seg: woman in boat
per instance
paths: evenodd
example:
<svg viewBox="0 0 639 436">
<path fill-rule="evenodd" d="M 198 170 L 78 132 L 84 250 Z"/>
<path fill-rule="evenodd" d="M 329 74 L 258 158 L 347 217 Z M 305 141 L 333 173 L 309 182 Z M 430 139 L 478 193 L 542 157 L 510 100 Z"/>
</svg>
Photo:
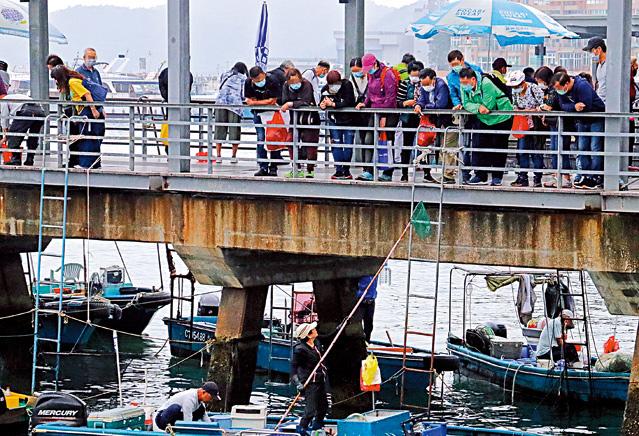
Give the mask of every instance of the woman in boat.
<svg viewBox="0 0 639 436">
<path fill-rule="evenodd" d="M 294 348 L 293 353 L 291 379 L 299 391 L 304 395 L 306 402 L 304 412 L 297 430 L 300 435 L 305 436 L 311 431 L 322 429 L 324 425 L 324 419 L 328 411 L 328 403 L 326 390 L 327 376 L 327 369 L 323 364 L 319 364 L 322 357 L 322 350 L 320 345 L 317 341 L 318 334 L 316 329 L 317 322 L 300 324 L 295 331 L 295 335 L 300 341 Z M 317 371 L 313 372 L 317 366 Z"/>
<path fill-rule="evenodd" d="M 541 333 L 536 352 L 537 359 L 546 360 L 551 360 L 557 362 L 562 359 L 569 365 L 579 361 L 579 356 L 574 345 L 565 343 L 567 337 L 566 333 L 568 329 L 574 328 L 572 310 L 564 309 L 559 317 L 550 319 L 543 329 Z"/>
</svg>

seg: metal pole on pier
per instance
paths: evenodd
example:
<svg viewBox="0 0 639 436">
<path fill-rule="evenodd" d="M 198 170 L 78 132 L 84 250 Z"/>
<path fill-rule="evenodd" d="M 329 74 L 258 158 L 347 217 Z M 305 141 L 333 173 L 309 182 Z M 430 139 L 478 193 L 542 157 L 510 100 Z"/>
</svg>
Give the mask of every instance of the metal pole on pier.
<svg viewBox="0 0 639 436">
<path fill-rule="evenodd" d="M 340 3 L 345 3 L 345 49 L 344 70 L 348 76 L 350 73 L 349 64 L 351 59 L 355 57 L 359 57 L 363 56 L 365 47 L 365 26 L 364 22 L 365 10 L 364 0 L 340 0 Z"/>
<path fill-rule="evenodd" d="M 31 98 L 38 100 L 44 100 L 49 98 L 49 81 L 46 60 L 49 50 L 48 0 L 29 0 L 29 39 L 30 61 L 30 78 Z"/>
</svg>

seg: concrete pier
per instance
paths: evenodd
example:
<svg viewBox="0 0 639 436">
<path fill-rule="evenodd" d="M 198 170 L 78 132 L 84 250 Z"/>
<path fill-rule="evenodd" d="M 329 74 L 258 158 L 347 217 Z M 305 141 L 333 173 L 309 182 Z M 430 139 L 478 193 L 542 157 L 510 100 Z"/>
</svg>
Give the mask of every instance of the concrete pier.
<svg viewBox="0 0 639 436">
<path fill-rule="evenodd" d="M 623 425 L 621 434 L 624 436 L 633 436 L 639 434 L 639 328 L 638 326 L 636 340 L 630 379 L 628 392 L 628 396 L 625 409 Z"/>
<path fill-rule="evenodd" d="M 218 404 L 214 404 L 215 408 L 221 411 L 229 411 L 234 404 L 249 404 L 256 365 L 257 351 L 261 335 L 261 328 L 268 290 L 268 286 L 258 286 L 250 288 L 223 288 L 220 309 L 216 331 L 216 340 L 211 357 L 208 379 L 216 382 L 220 388 L 220 394 L 222 401 Z"/>
</svg>

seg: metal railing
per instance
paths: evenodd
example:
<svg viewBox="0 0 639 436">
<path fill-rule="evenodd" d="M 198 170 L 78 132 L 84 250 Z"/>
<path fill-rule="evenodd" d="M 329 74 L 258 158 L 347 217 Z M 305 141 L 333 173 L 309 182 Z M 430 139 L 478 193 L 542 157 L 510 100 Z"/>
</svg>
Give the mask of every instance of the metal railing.
<svg viewBox="0 0 639 436">
<path fill-rule="evenodd" d="M 170 162 L 187 162 L 186 171 L 195 174 L 247 177 L 246 168 L 292 166 L 292 178 L 307 177 L 296 168 L 316 166 L 323 170 L 315 177 L 327 179 L 325 168 L 329 168 L 328 174 L 339 166 L 362 167 L 369 171 L 374 181 L 385 179 L 396 169 L 404 173 L 422 170 L 440 171 L 442 166 L 436 156 L 448 155 L 447 170 L 454 175 L 456 184 L 465 183 L 469 173 L 532 172 L 557 175 L 557 189 L 561 189 L 563 176 L 587 175 L 606 182 L 607 190 L 631 189 L 639 173 L 632 164 L 639 160 L 639 152 L 632 150 L 636 135 L 632 133 L 594 132 L 574 131 L 573 123 L 596 119 L 634 124 L 634 113 L 495 112 L 494 115 L 523 115 L 556 119 L 556 127 L 549 131 L 518 131 L 493 129 L 478 123 L 476 116 L 464 111 L 423 111 L 431 117 L 454 116 L 456 122 L 435 127 L 405 127 L 392 121 L 402 116 L 416 117 L 411 110 L 400 109 L 362 110 L 348 109 L 323 111 L 318 108 L 304 108 L 290 111 L 291 120 L 282 124 L 272 124 L 253 118 L 247 107 L 198 103 L 180 105 L 141 101 L 110 101 L 99 104 L 106 118 L 97 120 L 66 116 L 64 108 L 90 106 L 82 102 L 36 102 L 51 108 L 51 113 L 43 118 L 11 116 L 10 121 L 39 119 L 45 124 L 39 134 L 27 133 L 27 137 L 38 137 L 40 151 L 30 150 L 25 152 L 36 155 L 34 166 L 64 167 L 72 159 L 84 156 L 99 160 L 103 171 L 134 171 L 138 173 L 168 174 L 174 172 Z M 536 149 L 523 149 L 513 146 L 512 136 L 508 148 L 486 148 L 497 135 L 523 134 L 530 138 L 544 138 Z M 437 133 L 438 142 L 426 148 L 419 147 L 415 142 L 399 144 L 395 141 L 384 142 L 380 137 L 384 134 L 391 138 L 418 136 L 426 130 Z M 223 155 L 237 145 L 237 165 L 219 165 L 215 155 L 216 144 L 222 144 Z M 262 141 L 262 129 L 279 129 L 290 132 L 285 141 Z M 604 137 L 601 152 L 579 148 L 579 138 Z M 529 160 L 541 154 L 544 168 L 518 168 L 515 163 L 524 154 Z M 239 122 L 218 122 L 215 115 L 218 110 L 238 111 L 243 115 Z M 331 141 L 331 133 L 345 131 L 354 136 L 353 144 L 337 144 Z M 335 125 L 326 121 L 348 114 L 358 119 L 356 125 Z M 240 137 L 235 139 L 220 139 L 220 128 L 240 128 Z M 343 162 L 332 157 L 331 153 L 338 145 L 354 157 Z M 256 148 L 266 143 L 266 148 L 281 148 L 282 153 L 256 157 Z M 302 123 L 306 115 L 314 112 L 323 113 L 323 120 L 318 123 Z M 87 126 L 101 125 L 105 126 L 105 134 L 97 136 L 87 134 Z M 84 141 L 100 141 L 99 151 L 87 151 L 82 145 Z M 580 162 L 594 159 L 602 163 L 591 169 L 580 167 Z M 167 112 L 187 111 L 189 115 L 179 120 L 167 116 Z M 456 135 L 457 139 L 452 146 L 445 147 L 446 135 Z M 278 107 L 252 107 L 257 111 L 278 111 Z M 619 141 L 628 138 L 631 148 L 624 150 Z M 551 137 L 556 137 L 556 149 L 548 148 Z M 9 131 L 6 137 L 22 137 L 26 135 Z M 496 166 L 491 160 L 499 160 L 499 155 L 505 164 Z M 22 153 L 20 147 L 1 151 Z M 565 144 L 573 136 L 576 141 Z"/>
</svg>

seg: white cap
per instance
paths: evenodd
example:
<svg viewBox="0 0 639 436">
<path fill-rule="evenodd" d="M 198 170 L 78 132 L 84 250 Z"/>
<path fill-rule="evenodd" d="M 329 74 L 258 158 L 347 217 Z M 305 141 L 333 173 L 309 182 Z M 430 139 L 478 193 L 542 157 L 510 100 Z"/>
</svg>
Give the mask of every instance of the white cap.
<svg viewBox="0 0 639 436">
<path fill-rule="evenodd" d="M 514 70 L 516 71 L 511 71 L 507 73 L 505 77 L 506 81 L 506 85 L 510 87 L 514 87 L 519 85 L 524 82 L 525 78 L 525 73 L 524 75 L 523 71 L 518 70 Z"/>
<path fill-rule="evenodd" d="M 567 309 L 563 309 L 561 313 L 561 316 L 564 318 L 572 319 L 574 316 L 573 312 L 571 310 Z"/>
<path fill-rule="evenodd" d="M 310 323 L 304 323 L 299 325 L 295 330 L 295 337 L 299 339 L 305 339 L 311 331 L 317 327 L 317 322 L 314 322 Z"/>
</svg>

